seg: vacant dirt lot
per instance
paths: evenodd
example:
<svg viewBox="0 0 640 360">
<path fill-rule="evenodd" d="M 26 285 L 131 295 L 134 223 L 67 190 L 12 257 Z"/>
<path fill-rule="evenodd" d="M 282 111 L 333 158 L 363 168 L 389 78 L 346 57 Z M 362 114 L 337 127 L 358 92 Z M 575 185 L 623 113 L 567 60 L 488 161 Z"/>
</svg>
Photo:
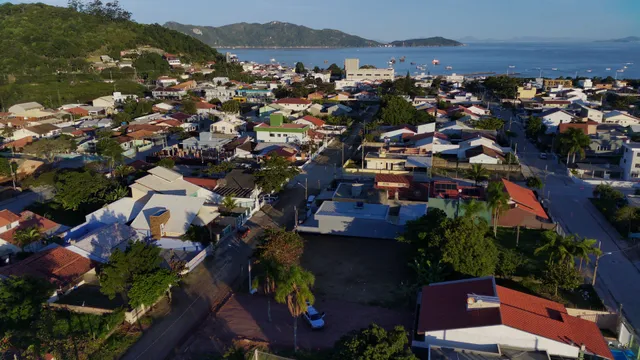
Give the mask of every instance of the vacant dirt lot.
<svg viewBox="0 0 640 360">
<path fill-rule="evenodd" d="M 291 348 L 293 344 L 293 320 L 286 306 L 272 301 L 271 306 L 272 323 L 268 321 L 267 308 L 267 298 L 262 295 L 235 294 L 216 314 L 209 317 L 187 343 L 181 353 L 180 359 L 196 359 L 198 354 L 207 354 L 221 351 L 221 344 L 230 344 L 235 340 L 248 340 L 268 344 L 273 348 Z M 298 347 L 309 349 L 330 348 L 342 336 L 352 330 L 367 327 L 372 321 L 385 328 L 390 329 L 397 325 L 403 325 L 406 329 L 411 329 L 412 315 L 410 311 L 399 311 L 336 300 L 324 300 L 318 299 L 315 306 L 325 313 L 326 328 L 320 331 L 312 331 L 302 319 L 298 319 Z"/>
<path fill-rule="evenodd" d="M 393 240 L 359 238 L 304 234 L 305 244 L 302 266 L 312 272 L 316 277 L 314 293 L 318 298 L 335 299 L 373 305 L 390 306 L 406 305 L 407 301 L 400 290 L 402 281 L 406 281 L 412 277 L 407 265 L 409 261 L 409 247 Z"/>
</svg>

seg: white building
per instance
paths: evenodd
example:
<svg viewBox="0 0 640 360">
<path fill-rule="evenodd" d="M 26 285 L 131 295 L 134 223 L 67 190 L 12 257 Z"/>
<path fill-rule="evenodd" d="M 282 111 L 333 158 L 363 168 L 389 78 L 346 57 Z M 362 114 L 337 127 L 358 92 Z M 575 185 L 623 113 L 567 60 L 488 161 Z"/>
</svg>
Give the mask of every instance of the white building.
<svg viewBox="0 0 640 360">
<path fill-rule="evenodd" d="M 627 181 L 640 181 L 640 143 L 633 142 L 623 143 L 622 155 L 623 155 L 620 161 L 620 165 L 623 170 L 623 179 Z"/>
<path fill-rule="evenodd" d="M 224 118 L 214 123 L 210 127 L 210 133 L 230 134 L 235 135 L 240 134 L 240 132 L 244 130 L 246 123 L 245 121 L 238 119 Z"/>
<path fill-rule="evenodd" d="M 312 102 L 308 100 L 300 98 L 284 98 L 276 101 L 273 103 L 279 105 L 286 109 L 294 111 L 303 111 L 307 109 L 311 106 Z"/>
<path fill-rule="evenodd" d="M 544 112 L 539 115 L 542 119 L 543 123 L 546 127 L 546 133 L 549 134 L 557 132 L 557 129 L 560 124 L 567 123 L 571 122 L 574 118 L 573 115 L 563 110 L 555 108 Z"/>
<path fill-rule="evenodd" d="M 470 351 L 493 352 L 495 348 L 510 347 L 526 350 L 546 351 L 549 355 L 575 359 L 582 358 L 581 352 L 596 355 L 605 359 L 614 359 L 596 323 L 570 315 L 570 311 L 561 304 L 496 285 L 493 277 L 486 277 L 464 280 L 436 283 L 423 287 L 417 301 L 416 333 L 412 342 L 412 347 L 427 348 L 431 346 L 464 348 Z"/>
<path fill-rule="evenodd" d="M 380 80 L 381 81 L 388 80 L 392 81 L 394 79 L 395 73 L 393 68 L 381 69 L 360 69 L 359 59 L 355 58 L 345 59 L 345 66 L 346 80 L 351 81 L 363 81 L 367 80 L 372 81 Z"/>
<path fill-rule="evenodd" d="M 601 123 L 603 122 L 603 115 L 602 111 L 601 111 L 584 106 L 581 106 L 579 115 L 584 118 L 586 117 L 587 118 L 596 122 Z"/>
<path fill-rule="evenodd" d="M 631 125 L 635 125 L 640 124 L 640 119 L 625 112 L 619 111 L 611 111 L 611 112 L 604 114 L 602 122 L 606 124 L 615 124 L 620 125 L 624 127 Z"/>
<path fill-rule="evenodd" d="M 138 200 L 156 193 L 176 195 L 181 195 L 202 198 L 208 201 L 213 201 L 214 197 L 213 193 L 208 190 L 184 180 L 183 175 L 174 171 L 161 167 L 156 167 L 148 170 L 149 175 L 136 180 L 134 184 L 130 185 L 132 192 L 132 198 L 137 201 Z"/>
</svg>

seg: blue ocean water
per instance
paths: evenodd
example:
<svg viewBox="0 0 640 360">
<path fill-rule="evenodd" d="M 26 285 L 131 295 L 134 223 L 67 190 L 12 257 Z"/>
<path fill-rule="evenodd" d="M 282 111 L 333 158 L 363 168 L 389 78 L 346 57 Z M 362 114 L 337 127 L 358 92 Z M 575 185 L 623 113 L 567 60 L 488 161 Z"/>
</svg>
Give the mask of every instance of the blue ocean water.
<svg viewBox="0 0 640 360">
<path fill-rule="evenodd" d="M 409 71 L 412 75 L 424 72 L 438 75 L 455 73 L 460 74 L 483 72 L 492 72 L 502 74 L 515 72 L 526 77 L 538 77 L 541 69 L 543 77 L 575 76 L 577 71 L 578 76 L 609 76 L 622 78 L 640 78 L 640 43 L 615 43 L 583 42 L 581 43 L 472 43 L 462 47 L 394 48 L 351 48 L 329 49 L 218 49 L 223 53 L 227 51 L 237 54 L 240 60 L 267 63 L 272 59 L 290 66 L 299 61 L 303 62 L 307 68 L 319 67 L 324 68 L 333 63 L 343 66 L 345 58 L 358 57 L 361 65 L 369 64 L 378 67 L 387 67 L 389 59 L 393 57 L 398 60 L 403 56 L 407 59 L 404 63 L 395 62 L 396 75 L 402 75 Z M 440 60 L 440 66 L 432 66 L 432 59 Z M 426 70 L 419 70 L 415 66 L 427 64 Z M 452 70 L 446 70 L 446 66 L 451 66 Z"/>
</svg>

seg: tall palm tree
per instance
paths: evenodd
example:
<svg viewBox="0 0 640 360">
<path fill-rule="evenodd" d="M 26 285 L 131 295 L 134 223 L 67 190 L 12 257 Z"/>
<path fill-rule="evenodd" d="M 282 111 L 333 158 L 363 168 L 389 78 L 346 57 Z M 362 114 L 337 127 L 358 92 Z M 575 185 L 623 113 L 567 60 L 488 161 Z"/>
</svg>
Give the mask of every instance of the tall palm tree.
<svg viewBox="0 0 640 360">
<path fill-rule="evenodd" d="M 549 254 L 549 262 L 552 263 L 556 260 L 561 263 L 566 262 L 572 265 L 572 260 L 577 253 L 575 237 L 574 235 L 566 236 L 559 235 L 554 231 L 548 230 L 543 233 L 544 243 L 543 245 L 535 249 L 534 254 L 537 255 L 544 253 Z"/>
<path fill-rule="evenodd" d="M 42 239 L 42 235 L 37 227 L 34 226 L 26 228 L 17 230 L 14 234 L 14 239 L 18 245 L 22 248 L 30 244 L 38 241 Z"/>
<path fill-rule="evenodd" d="M 615 216 L 615 220 L 623 223 L 627 221 L 628 227 L 628 236 L 630 236 L 632 231 L 632 223 L 640 222 L 640 211 L 633 207 L 629 206 L 623 206 L 616 211 Z"/>
<path fill-rule="evenodd" d="M 590 261 L 590 255 L 595 255 L 596 257 L 602 254 L 602 252 L 599 248 L 595 247 L 597 240 L 593 239 L 588 239 L 586 238 L 582 240 L 575 243 L 574 248 L 575 252 L 575 256 L 580 259 L 579 269 L 580 271 L 584 261 L 587 265 Z"/>
<path fill-rule="evenodd" d="M 489 184 L 487 189 L 488 197 L 488 207 L 491 209 L 493 222 L 494 236 L 497 236 L 497 227 L 498 219 L 509 207 L 508 203 L 509 197 L 505 190 L 503 183 L 497 181 Z"/>
<path fill-rule="evenodd" d="M 585 154 L 585 148 L 589 146 L 591 139 L 578 128 L 569 128 L 566 132 L 562 133 L 560 137 L 560 143 L 564 150 L 567 151 L 567 166 L 569 163 L 569 158 L 573 153 L 573 162 L 575 163 L 576 154 L 578 153 L 580 158 L 584 158 Z"/>
<path fill-rule="evenodd" d="M 313 274 L 299 266 L 295 265 L 290 267 L 280 278 L 277 282 L 275 294 L 275 300 L 279 303 L 286 304 L 294 320 L 293 328 L 294 330 L 294 350 L 297 350 L 297 320 L 306 310 L 308 305 L 313 305 L 315 298 L 311 291 L 311 287 L 315 284 L 315 278 Z"/>
<path fill-rule="evenodd" d="M 488 178 L 489 176 L 489 172 L 486 168 L 481 165 L 483 164 L 472 164 L 471 168 L 467 171 L 466 176 L 469 178 L 474 180 L 476 186 L 480 181 L 481 181 Z"/>
</svg>

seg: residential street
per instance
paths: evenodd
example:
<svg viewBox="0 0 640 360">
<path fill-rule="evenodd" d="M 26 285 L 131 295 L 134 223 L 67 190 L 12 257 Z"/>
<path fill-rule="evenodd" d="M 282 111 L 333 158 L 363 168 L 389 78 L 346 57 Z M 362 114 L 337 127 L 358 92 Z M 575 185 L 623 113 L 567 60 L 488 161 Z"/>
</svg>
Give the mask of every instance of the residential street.
<svg viewBox="0 0 640 360">
<path fill-rule="evenodd" d="M 534 145 L 525 137 L 523 127 L 520 123 L 513 121 L 511 130 L 517 133 L 518 137 L 514 138 L 525 176 L 535 175 L 542 179 L 545 184 L 543 190 L 545 201 L 552 217 L 561 224 L 565 231 L 583 237 L 595 239 L 602 242 L 602 252 L 613 252 L 601 258 L 597 275 L 596 290 L 607 306 L 613 309 L 618 309 L 622 303 L 624 314 L 635 329 L 640 329 L 640 298 L 636 295 L 640 293 L 640 259 L 636 258 L 633 262 L 626 257 L 621 250 L 629 246 L 591 203 L 588 197 L 592 197 L 593 187 L 575 184 L 567 174 L 566 167 L 551 156 L 546 160 L 540 159 L 540 153 Z M 511 111 L 506 111 L 499 115 L 508 122 Z M 588 266 L 589 274 L 593 272 L 594 260 Z M 630 189 L 622 191 L 628 193 Z"/>
<path fill-rule="evenodd" d="M 264 228 L 276 226 L 285 226 L 289 229 L 294 228 L 294 207 L 301 209 L 307 201 L 304 197 L 305 189 L 297 183 L 304 184 L 304 179 L 308 178 L 309 193 L 318 193 L 319 185 L 326 186 L 334 179 L 332 169 L 339 171 L 342 154 L 339 146 L 334 145 L 323 152 L 316 162 L 310 163 L 304 173 L 291 180 L 284 190 L 279 193 L 279 201 L 272 205 L 266 205 L 247 222 L 252 235 L 242 241 L 234 236 L 221 240 L 215 255 L 209 258 L 186 277 L 180 287 L 173 291 L 172 304 L 168 304 L 166 300 L 160 303 L 153 312 L 154 323 L 121 359 L 127 360 L 142 359 L 168 359 L 176 350 L 206 318 L 211 311 L 215 311 L 224 301 L 235 286 L 248 286 L 247 268 L 249 258 Z M 346 141 L 350 143 L 355 140 L 355 136 L 350 136 Z M 345 150 L 345 160 L 351 153 Z"/>
</svg>

